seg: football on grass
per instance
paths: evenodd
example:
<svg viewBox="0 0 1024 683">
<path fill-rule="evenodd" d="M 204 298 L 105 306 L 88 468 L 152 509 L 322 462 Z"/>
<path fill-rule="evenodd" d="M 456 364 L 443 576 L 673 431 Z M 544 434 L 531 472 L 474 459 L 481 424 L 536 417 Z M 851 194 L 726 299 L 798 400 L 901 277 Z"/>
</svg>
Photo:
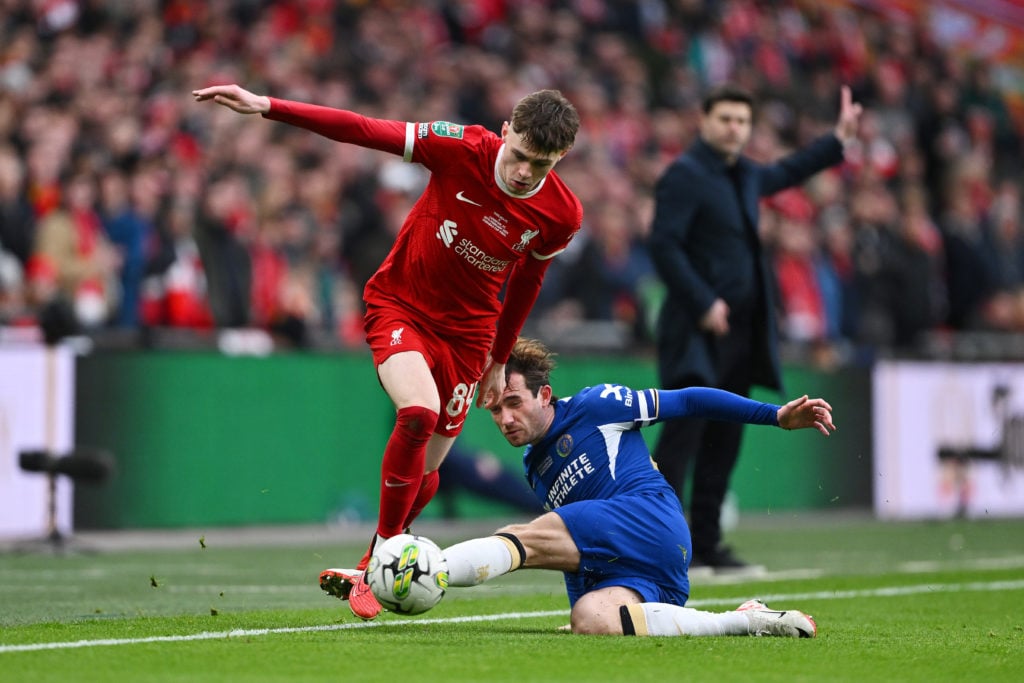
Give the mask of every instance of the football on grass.
<svg viewBox="0 0 1024 683">
<path fill-rule="evenodd" d="M 448 584 L 448 571 L 446 561 L 440 548 L 428 538 L 409 534 L 401 534 L 388 539 L 375 548 L 367 568 L 367 582 L 374 595 L 385 609 L 398 614 L 411 615 L 421 614 L 435 606 L 442 599 Z"/>
</svg>

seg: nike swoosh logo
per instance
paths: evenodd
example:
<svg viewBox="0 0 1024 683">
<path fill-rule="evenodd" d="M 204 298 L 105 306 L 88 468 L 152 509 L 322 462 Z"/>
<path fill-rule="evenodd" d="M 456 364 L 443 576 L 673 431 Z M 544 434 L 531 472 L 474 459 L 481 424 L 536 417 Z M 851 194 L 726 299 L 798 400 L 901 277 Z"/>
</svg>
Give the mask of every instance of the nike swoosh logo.
<svg viewBox="0 0 1024 683">
<path fill-rule="evenodd" d="M 463 422 L 464 421 L 460 421 L 456 423 L 447 423 L 446 428 L 446 430 L 453 430 L 459 427 Z"/>
<path fill-rule="evenodd" d="M 465 202 L 482 208 L 482 205 L 464 196 L 464 191 L 461 191 L 456 194 L 456 198 L 460 201 Z"/>
<path fill-rule="evenodd" d="M 390 488 L 395 488 L 407 486 L 409 485 L 409 482 L 393 482 L 389 480 L 385 480 L 384 483 L 385 487 Z"/>
</svg>

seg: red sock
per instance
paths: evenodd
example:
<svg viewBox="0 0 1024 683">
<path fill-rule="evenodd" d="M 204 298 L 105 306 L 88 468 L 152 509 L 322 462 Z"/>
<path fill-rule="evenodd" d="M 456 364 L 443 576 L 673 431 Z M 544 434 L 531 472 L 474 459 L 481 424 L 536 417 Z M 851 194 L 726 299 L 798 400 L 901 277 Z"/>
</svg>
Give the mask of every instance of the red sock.
<svg viewBox="0 0 1024 683">
<path fill-rule="evenodd" d="M 418 494 L 415 499 L 411 509 L 404 523 L 403 528 L 408 528 L 432 499 L 438 490 L 439 480 L 439 474 L 437 470 L 427 473 L 423 476 Z"/>
<path fill-rule="evenodd" d="M 379 514 L 377 532 L 381 537 L 388 538 L 403 532 L 405 522 L 420 491 L 424 474 L 426 445 L 434 429 L 438 416 L 436 412 L 424 407 L 416 406 L 400 409 L 397 414 L 395 426 L 388 442 L 383 456 Z"/>
<path fill-rule="evenodd" d="M 437 470 L 424 474 L 421 483 L 418 494 L 413 503 L 413 505 L 403 525 L 403 532 L 409 528 L 413 522 L 419 515 L 437 492 L 439 481 L 439 474 Z M 356 568 L 360 569 L 365 569 L 368 565 L 370 557 L 374 548 L 372 541 Z"/>
</svg>

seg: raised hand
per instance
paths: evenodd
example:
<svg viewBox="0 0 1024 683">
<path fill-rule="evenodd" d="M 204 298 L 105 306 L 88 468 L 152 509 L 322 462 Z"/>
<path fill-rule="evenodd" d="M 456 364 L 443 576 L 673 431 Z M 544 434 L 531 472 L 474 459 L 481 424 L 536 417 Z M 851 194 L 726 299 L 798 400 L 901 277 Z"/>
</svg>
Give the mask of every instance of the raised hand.
<svg viewBox="0 0 1024 683">
<path fill-rule="evenodd" d="M 779 426 L 787 430 L 807 428 L 814 428 L 826 436 L 837 428 L 832 421 L 831 406 L 823 399 L 819 398 L 811 399 L 806 395 L 786 403 L 778 411 L 777 415 Z"/>
<path fill-rule="evenodd" d="M 843 85 L 841 89 L 840 113 L 835 128 L 835 135 L 844 145 L 848 144 L 856 137 L 863 108 L 861 104 L 853 102 L 850 86 Z"/>
</svg>

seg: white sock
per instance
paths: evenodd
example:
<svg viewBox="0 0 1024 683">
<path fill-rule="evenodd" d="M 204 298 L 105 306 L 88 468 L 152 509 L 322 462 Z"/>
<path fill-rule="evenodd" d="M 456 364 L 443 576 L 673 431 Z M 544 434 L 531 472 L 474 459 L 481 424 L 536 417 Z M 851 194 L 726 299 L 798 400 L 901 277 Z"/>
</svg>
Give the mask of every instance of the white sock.
<svg viewBox="0 0 1024 683">
<path fill-rule="evenodd" d="M 461 542 L 443 550 L 448 565 L 449 577 L 449 586 L 462 587 L 474 586 L 518 568 L 523 561 L 520 551 L 512 541 L 502 536 L 492 536 Z"/>
<path fill-rule="evenodd" d="M 749 619 L 745 613 L 733 611 L 720 613 L 707 612 L 685 607 L 662 603 L 640 603 L 627 605 L 626 610 L 632 623 L 634 634 L 638 636 L 710 636 L 749 635 Z"/>
</svg>

